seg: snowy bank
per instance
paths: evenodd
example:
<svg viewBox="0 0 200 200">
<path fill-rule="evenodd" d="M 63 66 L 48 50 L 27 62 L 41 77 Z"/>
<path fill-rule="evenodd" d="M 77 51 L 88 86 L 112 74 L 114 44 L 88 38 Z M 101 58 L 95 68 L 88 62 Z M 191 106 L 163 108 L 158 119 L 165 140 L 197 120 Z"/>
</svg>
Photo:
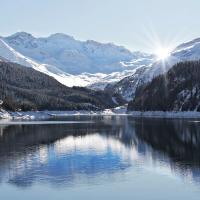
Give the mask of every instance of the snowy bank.
<svg viewBox="0 0 200 200">
<path fill-rule="evenodd" d="M 3 110 L 0 113 L 0 119 L 4 119 L 21 120 L 41 120 L 59 118 L 68 116 L 85 115 L 126 115 L 126 108 L 125 106 L 121 106 L 113 109 L 108 109 L 101 111 L 87 111 L 83 110 L 77 111 L 37 111 L 19 112 L 9 112 L 9 113 Z"/>
<path fill-rule="evenodd" d="M 52 119 L 61 118 L 69 116 L 86 116 L 91 115 L 95 116 L 122 115 L 128 115 L 133 117 L 148 118 L 196 118 L 200 118 L 200 112 L 190 111 L 183 112 L 179 112 L 171 111 L 173 112 L 153 111 L 148 111 L 144 112 L 136 111 L 127 111 L 126 106 L 121 106 L 113 109 L 108 109 L 101 111 L 87 111 L 83 110 L 79 111 L 39 111 L 19 112 L 9 112 L 9 113 L 3 110 L 0 110 L 0 119 L 17 120 L 45 120 Z"/>
<path fill-rule="evenodd" d="M 10 119 L 13 117 L 10 115 L 11 114 L 6 111 L 2 109 L 0 109 L 0 119 Z"/>
<path fill-rule="evenodd" d="M 200 118 L 200 112 L 192 111 L 179 111 L 181 112 L 172 111 L 168 112 L 170 111 L 165 112 L 163 111 L 148 111 L 144 112 L 138 111 L 130 111 L 132 112 L 128 112 L 126 113 L 134 117 L 138 117 L 153 118 Z"/>
</svg>

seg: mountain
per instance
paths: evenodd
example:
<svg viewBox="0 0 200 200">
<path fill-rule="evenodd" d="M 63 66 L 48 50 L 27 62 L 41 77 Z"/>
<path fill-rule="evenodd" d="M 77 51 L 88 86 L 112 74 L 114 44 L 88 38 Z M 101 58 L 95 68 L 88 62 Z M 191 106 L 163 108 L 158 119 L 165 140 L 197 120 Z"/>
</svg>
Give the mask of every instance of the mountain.
<svg viewBox="0 0 200 200">
<path fill-rule="evenodd" d="M 48 36 L 50 37 L 37 38 L 30 34 L 23 32 L 19 32 L 7 37 L 0 37 L 0 55 L 10 61 L 29 67 L 31 67 L 54 78 L 61 83 L 70 87 L 77 86 L 81 86 L 96 90 L 104 90 L 115 95 L 121 95 L 127 101 L 132 100 L 138 87 L 150 81 L 155 77 L 168 71 L 173 65 L 183 61 L 197 60 L 200 59 L 200 39 L 198 38 L 189 42 L 180 45 L 174 49 L 166 60 L 158 60 L 155 55 L 138 52 L 132 52 L 123 47 L 109 43 L 105 44 L 96 42 L 91 40 L 85 41 L 79 41 L 70 36 L 59 33 Z"/>
<path fill-rule="evenodd" d="M 148 66 L 143 66 L 139 67 L 133 71 L 132 75 L 127 76 L 123 78 L 118 82 L 113 84 L 114 83 L 107 84 L 104 90 L 112 94 L 117 94 L 122 96 L 126 101 L 130 101 L 132 100 L 134 95 L 137 88 L 145 83 L 145 78 L 143 81 L 142 77 L 146 70 L 147 70 Z"/>
<path fill-rule="evenodd" d="M 130 52 L 125 52 L 124 49 L 116 49 L 115 53 L 118 54 L 115 58 L 111 54 L 114 49 L 110 44 L 107 48 L 97 43 L 90 41 L 84 43 L 77 41 L 72 37 L 62 34 L 56 34 L 52 35 L 47 38 L 34 38 L 31 34 L 23 33 L 17 33 L 11 36 L 3 39 L 7 44 L 16 50 L 23 55 L 32 59 L 38 62 L 54 66 L 63 71 L 72 74 L 79 74 L 83 72 L 96 72 L 103 69 L 107 67 L 102 65 L 100 70 L 98 64 L 102 59 L 102 63 L 109 65 L 112 65 L 112 63 L 118 62 L 118 57 L 122 57 L 124 59 L 128 59 L 132 56 Z M 106 58 L 109 58 L 108 63 L 105 62 Z M 93 59 L 96 59 L 95 64 Z M 107 70 L 113 70 L 108 68 L 107 68 Z"/>
<path fill-rule="evenodd" d="M 125 99 L 129 101 L 133 98 L 134 98 L 137 88 L 146 83 L 149 82 L 158 75 L 166 73 L 172 66 L 180 62 L 186 61 L 190 61 L 199 60 L 200 58 L 200 38 L 181 44 L 171 52 L 170 56 L 165 60 L 158 60 L 153 62 L 148 65 L 142 66 L 135 69 L 135 71 L 132 75 L 128 76 L 116 83 L 107 85 L 106 90 L 111 91 L 116 94 L 118 94 L 122 95 Z"/>
<path fill-rule="evenodd" d="M 149 83 L 140 87 L 136 92 L 135 98 L 130 102 L 128 106 L 128 110 L 143 111 L 200 111 L 200 61 L 185 61 L 187 62 L 182 62 L 175 65 L 166 73 L 155 78 Z"/>
<path fill-rule="evenodd" d="M 94 74 L 95 73 L 104 73 L 106 74 L 118 71 L 123 71 L 125 67 L 122 62 L 127 62 L 136 59 L 141 58 L 141 54 L 137 52 L 133 54 L 133 53 L 121 46 L 119 46 L 109 43 L 105 44 L 99 43 L 95 41 L 89 40 L 84 42 L 76 40 L 72 37 L 64 34 L 59 33 L 51 35 L 45 38 L 34 38 L 31 34 L 23 32 L 14 34 L 8 37 L 2 38 L 6 43 L 14 49 L 23 55 L 32 59 L 40 63 L 56 66 L 58 69 L 71 74 L 78 75 L 85 72 Z M 128 65 L 125 69 L 132 69 L 133 66 Z"/>
<path fill-rule="evenodd" d="M 101 91 L 93 91 L 89 89 L 77 87 L 70 88 L 65 86 L 58 82 L 53 78 L 49 76 L 39 72 L 31 68 L 26 67 L 13 63 L 0 61 L 0 99 L 4 101 L 2 107 L 7 110 L 69 110 L 98 110 L 117 106 L 120 101 L 120 97 L 117 96 L 113 97 L 108 93 Z"/>
<path fill-rule="evenodd" d="M 48 75 L 53 77 L 61 83 L 67 86 L 87 86 L 94 89 L 102 89 L 109 83 L 117 82 L 126 76 L 131 75 L 133 70 L 138 67 L 152 63 L 153 56 L 145 53 L 137 52 L 131 52 L 124 47 L 115 45 L 110 43 L 105 44 L 96 42 L 91 40 L 85 41 L 79 41 L 70 36 L 59 33 L 48 36 L 50 37 L 37 38 L 28 33 L 20 32 L 7 37 L 0 37 L 0 56 L 1 56 L 13 62 L 29 67 L 33 68 Z"/>
</svg>

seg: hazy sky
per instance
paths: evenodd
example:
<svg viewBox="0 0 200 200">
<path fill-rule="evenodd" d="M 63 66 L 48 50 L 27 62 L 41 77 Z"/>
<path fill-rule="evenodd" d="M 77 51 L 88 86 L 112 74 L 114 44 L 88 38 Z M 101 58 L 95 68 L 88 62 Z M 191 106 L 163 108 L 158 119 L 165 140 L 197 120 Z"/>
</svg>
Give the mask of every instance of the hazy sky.
<svg viewBox="0 0 200 200">
<path fill-rule="evenodd" d="M 200 36 L 200 0 L 112 0 L 0 0 L 1 11 L 0 24 L 0 35 L 8 35 L 18 31 L 24 31 L 29 32 L 36 36 L 45 36 L 53 33 L 60 32 L 68 34 L 73 36 L 77 39 L 84 40 L 91 39 L 103 42 L 111 42 L 125 46 L 132 50 L 136 50 L 153 51 L 155 47 L 155 43 L 159 40 L 162 45 L 175 45 L 180 43 Z"/>
</svg>

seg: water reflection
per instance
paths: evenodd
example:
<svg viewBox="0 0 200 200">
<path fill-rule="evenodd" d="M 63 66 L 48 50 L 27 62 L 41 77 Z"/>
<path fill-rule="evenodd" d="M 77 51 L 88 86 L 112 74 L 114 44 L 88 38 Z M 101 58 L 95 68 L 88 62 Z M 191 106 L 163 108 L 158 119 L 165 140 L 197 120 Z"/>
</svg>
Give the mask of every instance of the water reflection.
<svg viewBox="0 0 200 200">
<path fill-rule="evenodd" d="M 0 126 L 0 181 L 3 183 L 7 182 L 16 186 L 25 187 L 31 186 L 35 183 L 49 183 L 58 186 L 66 186 L 91 181 L 95 178 L 95 183 L 101 180 L 109 179 L 119 175 L 123 176 L 128 171 L 135 168 L 153 170 L 173 176 L 179 176 L 188 180 L 193 180 L 198 184 L 200 180 L 200 124 L 191 121 L 177 120 L 166 120 L 134 119 L 130 117 L 73 117 L 66 120 L 86 121 L 90 120 L 95 123 L 58 124 L 16 125 Z"/>
<path fill-rule="evenodd" d="M 135 123 L 135 131 L 137 136 L 142 142 L 147 144 L 152 149 L 151 153 L 154 160 L 162 160 L 168 164 L 172 172 L 178 173 L 186 178 L 190 179 L 191 178 L 200 183 L 200 124 L 194 121 L 182 120 L 143 120 L 139 123 Z"/>
</svg>

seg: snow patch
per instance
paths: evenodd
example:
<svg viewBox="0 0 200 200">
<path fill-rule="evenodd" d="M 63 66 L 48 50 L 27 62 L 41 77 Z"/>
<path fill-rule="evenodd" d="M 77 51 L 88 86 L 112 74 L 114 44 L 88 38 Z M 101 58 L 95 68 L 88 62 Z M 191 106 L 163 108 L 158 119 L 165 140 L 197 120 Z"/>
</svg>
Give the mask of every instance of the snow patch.
<svg viewBox="0 0 200 200">
<path fill-rule="evenodd" d="M 131 111 L 130 113 L 130 110 L 127 114 L 134 116 L 132 117 L 136 117 L 153 118 L 200 118 L 200 112 L 192 111 L 184 111 L 186 112 L 178 111 L 179 112 L 173 111 L 166 112 L 160 111 L 148 111 L 144 112 L 138 111 Z"/>
</svg>

